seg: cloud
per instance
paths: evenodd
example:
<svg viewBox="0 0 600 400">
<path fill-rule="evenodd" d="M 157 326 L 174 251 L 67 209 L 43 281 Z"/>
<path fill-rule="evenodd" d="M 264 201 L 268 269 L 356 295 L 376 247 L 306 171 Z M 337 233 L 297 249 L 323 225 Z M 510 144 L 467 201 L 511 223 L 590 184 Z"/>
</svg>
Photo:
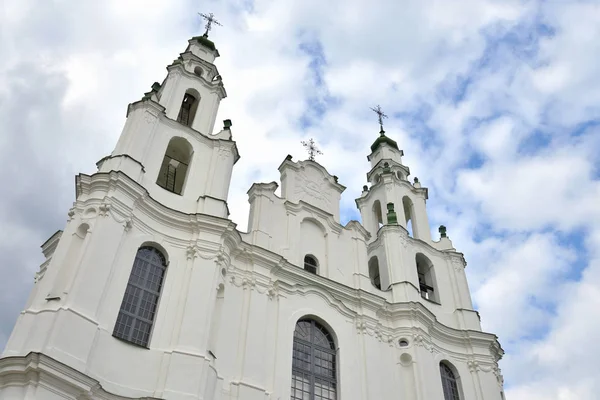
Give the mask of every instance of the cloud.
<svg viewBox="0 0 600 400">
<path fill-rule="evenodd" d="M 368 147 L 378 134 L 377 122 L 369 107 L 379 103 L 387 111 L 386 130 L 405 151 L 404 161 L 430 190 L 428 208 L 433 232 L 438 224 L 445 224 L 456 247 L 466 254 L 470 286 L 485 328 L 498 333 L 507 353 L 502 365 L 507 381 L 507 399 L 593 399 L 599 388 L 600 377 L 595 366 L 600 350 L 594 340 L 599 323 L 592 317 L 598 308 L 600 281 L 600 236 L 598 135 L 600 71 L 595 59 L 599 51 L 600 9 L 593 1 L 529 2 L 507 0 L 419 1 L 380 0 L 368 8 L 358 1 L 230 1 L 205 4 L 226 25 L 211 34 L 223 56 L 216 61 L 229 95 L 220 106 L 219 119 L 232 118 L 234 136 L 242 156 L 234 170 L 229 201 L 232 219 L 245 230 L 248 207 L 246 192 L 252 182 L 278 180 L 277 167 L 287 154 L 305 159 L 299 140 L 314 137 L 325 153 L 318 160 L 348 188 L 341 201 L 345 219 L 358 217 L 353 203 L 366 181 Z M 0 250 L 4 257 L 0 273 L 11 278 L 0 281 L 0 348 L 5 341 L 31 287 L 34 272 L 42 259 L 36 248 L 65 223 L 65 214 L 74 199 L 73 176 L 80 171 L 92 173 L 96 161 L 111 151 L 122 129 L 127 104 L 140 98 L 153 82 L 163 80 L 166 66 L 185 48 L 188 38 L 202 30 L 192 1 L 123 1 L 62 3 L 8 2 L 0 19 L 0 80 L 0 157 L 3 161 L 0 178 L 7 188 L 0 197 Z"/>
</svg>

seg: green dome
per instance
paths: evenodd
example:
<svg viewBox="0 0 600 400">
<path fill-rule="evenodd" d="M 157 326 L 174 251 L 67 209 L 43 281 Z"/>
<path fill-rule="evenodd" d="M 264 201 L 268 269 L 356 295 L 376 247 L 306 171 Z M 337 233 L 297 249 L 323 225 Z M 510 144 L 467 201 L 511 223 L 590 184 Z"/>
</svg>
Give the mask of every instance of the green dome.
<svg viewBox="0 0 600 400">
<path fill-rule="evenodd" d="M 391 147 L 397 150 L 399 150 L 397 143 L 397 142 L 385 136 L 385 132 L 381 131 L 379 136 L 371 146 L 371 151 L 374 152 L 381 144 L 385 143 L 389 145 Z"/>
<path fill-rule="evenodd" d="M 216 50 L 215 43 L 208 39 L 209 38 L 205 35 L 201 35 L 203 36 L 196 36 L 191 39 L 196 40 L 201 44 L 210 49 L 214 51 Z"/>
</svg>

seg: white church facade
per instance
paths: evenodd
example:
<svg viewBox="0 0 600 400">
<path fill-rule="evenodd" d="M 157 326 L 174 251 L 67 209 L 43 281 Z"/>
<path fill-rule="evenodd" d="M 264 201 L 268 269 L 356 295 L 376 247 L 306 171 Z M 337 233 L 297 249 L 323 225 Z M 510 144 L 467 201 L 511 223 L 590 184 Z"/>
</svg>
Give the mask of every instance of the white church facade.
<svg viewBox="0 0 600 400">
<path fill-rule="evenodd" d="M 497 364 L 504 353 L 494 334 L 482 332 L 478 313 L 474 310 L 466 278 L 464 256 L 455 250 L 441 226 L 439 241 L 432 238 L 426 210 L 427 188 L 408 180 L 409 170 L 402 162 L 403 151 L 382 131 L 370 148 L 368 182 L 356 202 L 362 222 L 340 223 L 340 199 L 345 187 L 322 166 L 313 160 L 295 161 L 286 156 L 280 166 L 280 183 L 254 183 L 249 190 L 250 213 L 247 232 L 240 232 L 229 218 L 227 200 L 232 171 L 239 156 L 228 119 L 220 132 L 213 134 L 218 107 L 226 92 L 213 60 L 220 54 L 206 35 L 190 38 L 188 48 L 167 68 L 168 75 L 139 101 L 128 106 L 126 124 L 113 152 L 98 162 L 96 174 L 76 176 L 76 198 L 65 227 L 41 246 L 46 259 L 35 276 L 35 285 L 0 359 L 0 399 L 45 400 L 74 399 L 267 400 L 300 399 L 372 400 L 503 400 L 503 379 Z"/>
</svg>

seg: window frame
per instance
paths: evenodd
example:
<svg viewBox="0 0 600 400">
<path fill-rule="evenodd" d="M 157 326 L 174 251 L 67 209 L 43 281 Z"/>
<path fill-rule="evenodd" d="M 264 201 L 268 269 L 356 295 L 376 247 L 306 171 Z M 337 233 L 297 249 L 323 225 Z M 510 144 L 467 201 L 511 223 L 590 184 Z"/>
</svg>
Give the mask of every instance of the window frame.
<svg viewBox="0 0 600 400">
<path fill-rule="evenodd" d="M 460 386 L 460 379 L 458 375 L 453 367 L 447 363 L 442 361 L 439 364 L 440 375 L 441 379 L 443 395 L 444 395 L 444 400 L 461 400 L 462 398 Z"/>
<path fill-rule="evenodd" d="M 316 275 L 318 275 L 319 265 L 318 261 L 316 257 L 310 254 L 306 254 L 304 257 L 303 266 L 304 264 L 303 270 L 307 271 Z M 311 261 L 312 261 L 312 263 L 307 261 L 307 259 Z M 310 270 L 314 267 L 314 271 Z"/>
<path fill-rule="evenodd" d="M 292 357 L 292 374 L 290 400 L 297 400 L 303 399 L 304 390 L 300 392 L 301 397 L 295 397 L 296 384 L 296 377 L 308 379 L 309 390 L 308 394 L 310 400 L 333 400 L 338 399 L 338 393 L 339 389 L 338 380 L 338 365 L 337 350 L 334 338 L 329 329 L 314 319 L 310 318 L 303 318 L 297 321 L 294 331 Z M 310 357 L 309 364 L 309 368 L 304 368 L 295 363 L 295 355 L 302 353 L 298 346 L 308 347 Z M 317 379 L 332 386 L 334 393 L 333 398 L 320 396 L 316 393 L 317 383 Z M 301 323 L 310 323 L 309 341 L 295 335 Z M 329 369 L 318 363 L 316 359 L 323 360 L 318 358 L 317 351 L 330 356 L 332 367 Z M 316 330 L 320 331 L 328 341 L 329 346 L 325 347 L 314 340 Z M 317 368 L 332 371 L 330 375 L 322 374 L 316 372 Z"/>
<path fill-rule="evenodd" d="M 113 337 L 143 348 L 148 348 L 158 308 L 167 268 L 167 260 L 163 252 L 155 247 L 147 245 L 138 248 L 119 310 L 113 331 Z M 153 274 L 158 280 L 150 280 L 152 274 L 158 269 L 160 276 Z M 147 332 L 141 329 L 144 323 L 147 327 Z M 135 300 L 130 303 L 128 307 L 128 299 Z M 150 313 L 149 317 L 144 316 L 143 313 Z M 133 306 L 133 310 L 127 309 Z M 143 335 L 141 340 L 139 334 Z"/>
</svg>

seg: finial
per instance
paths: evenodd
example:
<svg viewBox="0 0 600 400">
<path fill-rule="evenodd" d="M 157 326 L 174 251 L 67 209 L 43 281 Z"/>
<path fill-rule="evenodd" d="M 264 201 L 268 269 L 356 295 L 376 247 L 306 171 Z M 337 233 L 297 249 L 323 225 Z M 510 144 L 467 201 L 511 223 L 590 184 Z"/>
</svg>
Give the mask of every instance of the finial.
<svg viewBox="0 0 600 400">
<path fill-rule="evenodd" d="M 414 183 L 419 183 L 418 177 L 415 177 L 414 179 Z"/>
<path fill-rule="evenodd" d="M 387 116 L 382 110 L 379 104 L 377 106 L 373 108 L 372 106 L 371 110 L 374 111 L 378 116 L 378 121 L 380 125 L 380 135 L 381 133 L 382 137 L 385 132 L 383 128 L 383 120 L 384 118 L 388 118 Z"/>
<path fill-rule="evenodd" d="M 214 15 L 212 12 L 207 15 L 203 13 L 198 13 L 201 17 L 205 19 L 207 22 L 205 26 L 206 31 L 203 35 L 204 37 L 208 37 L 208 33 L 211 29 L 213 23 L 217 25 L 222 26 L 221 22 L 220 24 L 214 17 Z"/>
<path fill-rule="evenodd" d="M 367 192 L 368 190 L 368 186 L 367 185 L 363 185 L 363 192 Z"/>
<path fill-rule="evenodd" d="M 307 141 L 301 141 L 301 142 L 307 151 L 309 155 L 309 160 L 314 161 L 315 161 L 315 155 L 322 155 L 323 153 L 317 148 L 316 144 L 312 138 L 311 138 Z"/>
<path fill-rule="evenodd" d="M 395 211 L 394 210 L 394 203 L 390 202 L 391 203 L 387 203 L 387 216 L 388 224 L 392 225 L 396 225 L 397 223 L 397 215 Z"/>
<path fill-rule="evenodd" d="M 447 229 L 444 225 L 440 225 L 439 229 L 438 229 L 441 238 L 445 238 L 447 237 L 446 230 Z"/>
<path fill-rule="evenodd" d="M 226 130 L 230 130 L 230 129 L 232 125 L 232 121 L 229 119 L 227 119 L 223 121 L 224 127 L 223 129 Z"/>
</svg>

